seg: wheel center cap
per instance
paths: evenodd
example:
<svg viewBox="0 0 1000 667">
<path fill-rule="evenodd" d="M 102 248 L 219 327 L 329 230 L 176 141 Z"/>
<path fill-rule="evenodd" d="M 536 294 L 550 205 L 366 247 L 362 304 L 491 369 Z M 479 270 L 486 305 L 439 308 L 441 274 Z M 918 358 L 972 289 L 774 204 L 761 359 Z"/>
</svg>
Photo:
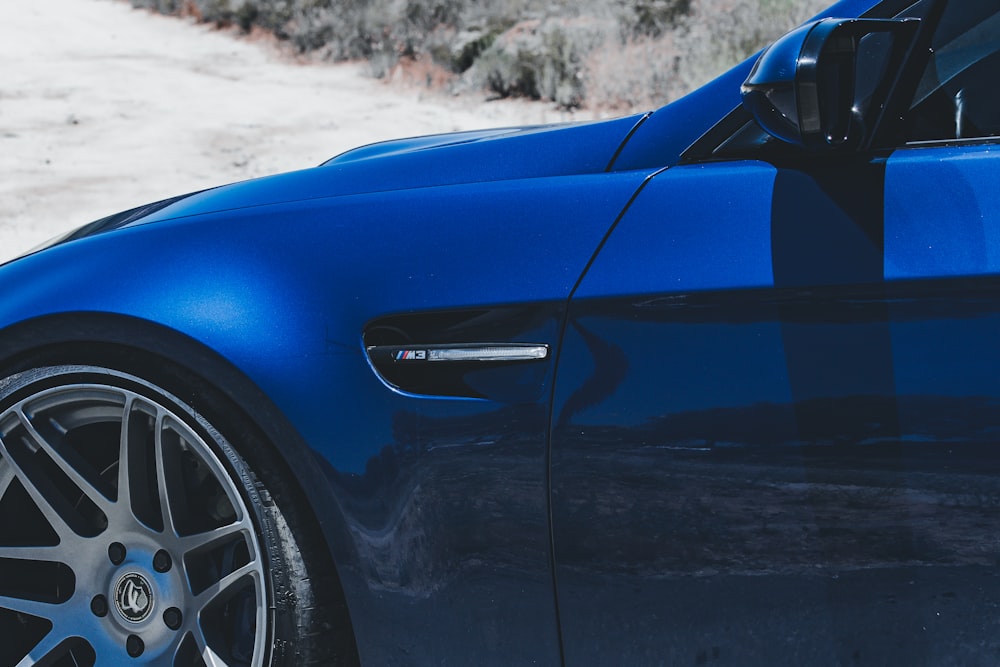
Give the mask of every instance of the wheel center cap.
<svg viewBox="0 0 1000 667">
<path fill-rule="evenodd" d="M 148 618 L 153 609 L 153 596 L 151 587 L 146 578 L 137 573 L 129 573 L 122 576 L 115 585 L 114 593 L 115 605 L 120 615 L 127 621 L 133 623 L 139 623 Z"/>
</svg>

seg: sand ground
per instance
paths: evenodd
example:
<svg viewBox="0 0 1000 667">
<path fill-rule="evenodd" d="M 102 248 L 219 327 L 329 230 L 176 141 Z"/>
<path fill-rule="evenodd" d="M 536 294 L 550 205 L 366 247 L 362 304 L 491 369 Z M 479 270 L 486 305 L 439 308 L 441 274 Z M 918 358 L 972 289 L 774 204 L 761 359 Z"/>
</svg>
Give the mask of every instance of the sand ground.
<svg viewBox="0 0 1000 667">
<path fill-rule="evenodd" d="M 0 1 L 0 262 L 57 234 L 107 214 L 188 191 L 314 165 L 349 148 L 384 139 L 476 128 L 533 124 L 579 119 L 545 104 L 507 101 L 487 102 L 485 96 L 452 97 L 417 86 L 383 82 L 367 77 L 365 63 L 332 64 L 303 62 L 266 39 L 252 39 L 191 22 L 136 10 L 123 0 L 45 0 L 41 2 Z"/>
</svg>

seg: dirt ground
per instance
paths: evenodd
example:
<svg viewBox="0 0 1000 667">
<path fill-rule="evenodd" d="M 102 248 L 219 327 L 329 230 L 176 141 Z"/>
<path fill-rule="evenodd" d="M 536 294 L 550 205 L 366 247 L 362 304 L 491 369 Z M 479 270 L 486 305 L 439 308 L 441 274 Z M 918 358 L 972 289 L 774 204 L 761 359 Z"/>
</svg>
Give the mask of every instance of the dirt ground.
<svg viewBox="0 0 1000 667">
<path fill-rule="evenodd" d="M 0 4 L 0 262 L 62 232 L 108 214 L 159 199 L 220 184 L 313 166 L 351 147 L 390 138 L 487 127 L 512 126 L 584 119 L 543 104 L 511 101 L 488 102 L 478 94 L 452 98 L 415 84 L 386 83 L 367 76 L 364 64 L 304 63 L 266 39 L 253 39 L 132 8 L 125 0 L 46 0 L 42 2 Z"/>
</svg>

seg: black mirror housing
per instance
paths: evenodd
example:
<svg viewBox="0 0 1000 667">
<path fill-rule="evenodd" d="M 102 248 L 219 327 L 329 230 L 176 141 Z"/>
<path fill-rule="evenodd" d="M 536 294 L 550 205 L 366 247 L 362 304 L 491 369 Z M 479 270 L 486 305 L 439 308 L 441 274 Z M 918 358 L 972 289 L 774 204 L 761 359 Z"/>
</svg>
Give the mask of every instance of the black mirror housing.
<svg viewBox="0 0 1000 667">
<path fill-rule="evenodd" d="M 806 24 L 784 35 L 763 52 L 741 89 L 744 104 L 765 131 L 784 142 L 812 149 L 853 149 L 866 145 L 869 141 L 897 77 L 902 63 L 911 46 L 919 23 L 919 19 L 832 19 L 828 18 Z"/>
</svg>

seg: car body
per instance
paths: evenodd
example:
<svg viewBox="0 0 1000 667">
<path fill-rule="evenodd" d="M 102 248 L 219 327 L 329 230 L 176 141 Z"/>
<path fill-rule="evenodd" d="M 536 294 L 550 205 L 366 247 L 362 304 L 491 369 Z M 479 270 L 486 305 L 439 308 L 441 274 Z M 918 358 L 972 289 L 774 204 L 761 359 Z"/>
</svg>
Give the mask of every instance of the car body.
<svg viewBox="0 0 1000 667">
<path fill-rule="evenodd" d="M 1000 434 L 1000 151 L 996 80 L 1000 10 L 985 2 L 847 0 L 684 99 L 650 113 L 596 123 L 463 133 L 383 143 L 349 152 L 319 167 L 187 195 L 106 218 L 0 268 L 0 660 L 0 664 L 994 664 L 1000 654 Z"/>
</svg>

